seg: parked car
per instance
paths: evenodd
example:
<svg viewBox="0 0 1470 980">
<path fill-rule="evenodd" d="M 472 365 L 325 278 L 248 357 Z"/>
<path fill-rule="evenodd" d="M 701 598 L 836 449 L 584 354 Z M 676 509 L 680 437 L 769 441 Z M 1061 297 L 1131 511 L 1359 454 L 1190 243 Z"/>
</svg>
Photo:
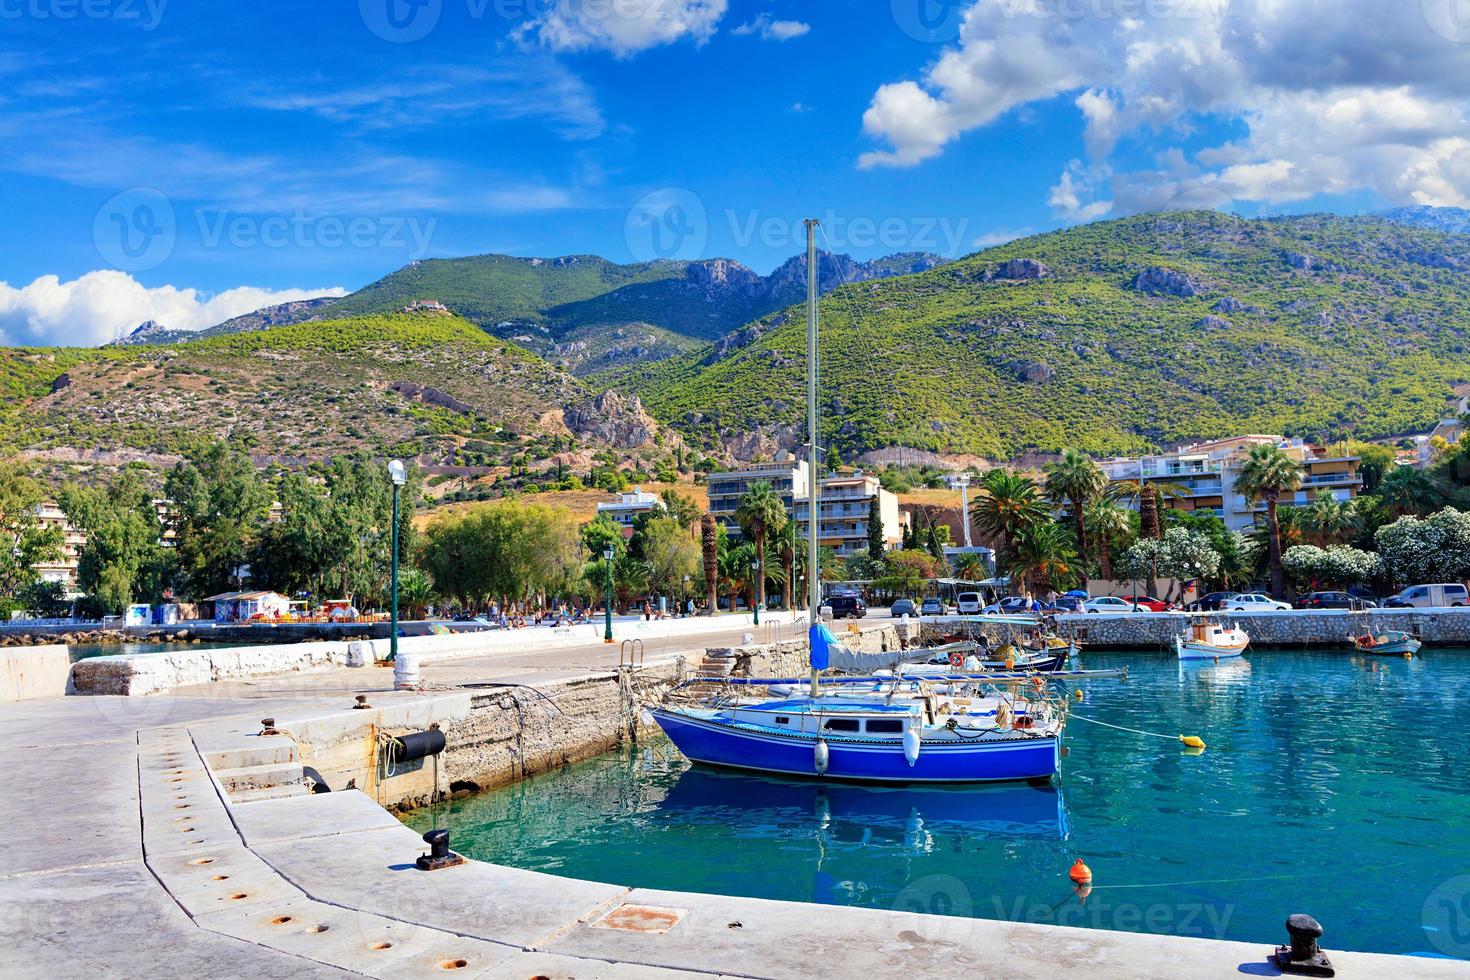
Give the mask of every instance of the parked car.
<svg viewBox="0 0 1470 980">
<path fill-rule="evenodd" d="M 1290 610 L 1294 607 L 1289 603 L 1273 599 L 1266 595 L 1258 593 L 1242 593 L 1232 596 L 1226 603 L 1224 607 L 1230 611 L 1247 612 L 1280 611 Z"/>
<path fill-rule="evenodd" d="M 1023 597 L 1012 596 L 1004 598 L 981 609 L 975 608 L 974 612 L 986 614 L 1010 614 L 1025 613 L 1030 611 L 1030 602 Z M 962 614 L 966 612 L 964 601 L 965 594 L 961 594 L 959 610 Z M 976 595 L 978 605 L 978 594 L 972 592 L 968 595 Z"/>
<path fill-rule="evenodd" d="M 908 616 L 912 617 L 918 615 L 918 608 L 913 600 L 908 598 L 901 598 L 896 600 L 891 604 L 890 613 L 892 617 L 897 618 L 904 616 Z"/>
<path fill-rule="evenodd" d="M 1115 596 L 1093 597 L 1082 604 L 1083 611 L 1087 613 L 1127 613 L 1136 611 L 1136 607 L 1132 603 Z"/>
<path fill-rule="evenodd" d="M 1463 583 L 1447 583 L 1445 584 L 1431 584 L 1412 586 L 1385 600 L 1383 604 L 1384 608 L 1400 608 L 1457 607 L 1470 605 L 1470 594 Z"/>
<path fill-rule="evenodd" d="M 860 619 L 866 617 L 867 609 L 865 602 L 860 596 L 853 594 L 839 594 L 829 596 L 823 601 L 823 605 L 832 608 L 833 619 L 850 618 Z"/>
<path fill-rule="evenodd" d="M 1230 592 L 1213 592 L 1200 597 L 1188 607 L 1190 611 L 1201 612 L 1218 611 L 1224 609 L 1227 601 L 1238 593 Z"/>
<path fill-rule="evenodd" d="M 1376 607 L 1376 603 L 1343 591 L 1316 591 L 1299 598 L 1296 608 L 1305 609 L 1347 609 L 1352 610 Z"/>
<path fill-rule="evenodd" d="M 1146 595 L 1124 595 L 1121 599 L 1136 606 L 1141 610 L 1153 612 L 1165 612 L 1171 608 L 1169 603 Z"/>
<path fill-rule="evenodd" d="M 920 610 L 921 615 L 949 615 L 948 605 L 940 598 L 931 596 L 924 599 L 921 605 Z"/>
<path fill-rule="evenodd" d="M 956 610 L 960 615 L 968 615 L 981 614 L 984 603 L 981 594 L 977 592 L 962 592 L 957 595 Z"/>
</svg>

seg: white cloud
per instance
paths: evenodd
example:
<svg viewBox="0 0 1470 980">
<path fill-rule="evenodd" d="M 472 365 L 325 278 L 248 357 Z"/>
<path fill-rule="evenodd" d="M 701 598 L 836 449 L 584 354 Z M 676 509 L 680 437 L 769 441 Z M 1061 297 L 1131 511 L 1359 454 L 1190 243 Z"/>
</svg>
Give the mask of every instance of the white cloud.
<svg viewBox="0 0 1470 980">
<path fill-rule="evenodd" d="M 266 306 L 316 297 L 346 295 L 343 287 L 273 290 L 242 285 L 210 296 L 195 289 L 171 286 L 147 288 L 127 274 L 113 270 L 97 270 L 63 283 L 56 275 L 43 276 L 18 289 L 0 280 L 0 341 L 7 344 L 90 346 L 108 342 L 151 319 L 171 329 L 198 330 Z"/>
<path fill-rule="evenodd" d="M 993 230 L 982 234 L 973 240 L 972 247 L 982 249 L 993 247 L 1011 242 L 1030 234 L 1030 228 L 1018 231 L 1006 230 Z"/>
<path fill-rule="evenodd" d="M 521 26 L 516 35 L 523 39 L 533 38 L 549 48 L 562 51 L 607 50 L 619 57 L 628 57 L 651 48 L 688 39 L 702 45 L 714 34 L 727 9 L 727 0 L 607 0 L 601 3 L 582 0 L 557 0 L 549 11 Z"/>
<path fill-rule="evenodd" d="M 1386 4 L 1378 0 L 1160 0 L 1122 5 L 1048 0 L 983 0 L 966 11 L 958 39 L 919 77 L 878 87 L 862 120 L 867 135 L 888 145 L 862 154 L 860 167 L 914 166 L 943 152 L 948 144 L 1018 108 L 1070 95 L 1082 120 L 1087 163 L 1069 165 L 1049 195 L 1058 214 L 1074 220 L 1178 202 L 1225 201 L 1289 202 L 1322 194 L 1371 190 L 1394 202 L 1463 204 L 1470 196 L 1470 49 L 1430 30 L 1415 4 Z M 1168 146 L 1220 119 L 1238 124 L 1242 135 L 1186 156 Z M 1112 158 L 1123 141 L 1143 146 L 1163 144 L 1159 168 L 1113 172 Z"/>
<path fill-rule="evenodd" d="M 762 13 L 752 20 L 734 28 L 733 33 L 737 35 L 759 35 L 763 40 L 787 41 L 810 33 L 810 25 L 804 22 L 789 20 L 773 20 L 769 13 Z"/>
</svg>

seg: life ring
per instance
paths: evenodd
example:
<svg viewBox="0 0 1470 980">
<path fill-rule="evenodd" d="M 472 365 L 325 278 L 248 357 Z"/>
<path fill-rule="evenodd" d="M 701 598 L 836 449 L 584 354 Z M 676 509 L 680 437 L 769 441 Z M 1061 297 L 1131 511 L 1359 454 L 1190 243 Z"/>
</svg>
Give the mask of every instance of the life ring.
<svg viewBox="0 0 1470 980">
<path fill-rule="evenodd" d="M 1031 683 L 1036 690 L 1043 690 L 1046 685 L 1045 679 L 1039 676 L 1037 676 L 1032 678 Z"/>
<path fill-rule="evenodd" d="M 948 659 L 950 667 L 955 670 L 959 670 L 963 667 L 964 659 L 963 651 L 955 650 L 950 652 Z"/>
</svg>

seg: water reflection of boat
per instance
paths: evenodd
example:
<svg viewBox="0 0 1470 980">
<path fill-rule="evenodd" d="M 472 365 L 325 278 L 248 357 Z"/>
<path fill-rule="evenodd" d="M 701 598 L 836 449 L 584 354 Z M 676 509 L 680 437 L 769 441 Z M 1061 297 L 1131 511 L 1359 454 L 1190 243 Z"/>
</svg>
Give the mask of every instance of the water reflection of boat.
<svg viewBox="0 0 1470 980">
<path fill-rule="evenodd" d="M 1185 660 L 1179 661 L 1178 668 L 1180 680 L 1194 679 L 1204 684 L 1222 686 L 1246 683 L 1250 680 L 1252 668 L 1250 661 L 1243 658 L 1232 658 L 1217 662 L 1199 659 Z"/>
<path fill-rule="evenodd" d="M 747 816 L 753 811 L 810 812 L 817 826 L 825 830 L 845 824 L 862 826 L 880 837 L 907 838 L 921 828 L 931 832 L 944 830 L 986 835 L 1066 838 L 1068 831 L 1062 791 L 1054 785 L 1006 785 L 1002 786 L 885 788 L 846 784 L 828 784 L 694 768 L 683 772 L 664 798 L 660 809 L 720 811 L 736 804 Z"/>
</svg>

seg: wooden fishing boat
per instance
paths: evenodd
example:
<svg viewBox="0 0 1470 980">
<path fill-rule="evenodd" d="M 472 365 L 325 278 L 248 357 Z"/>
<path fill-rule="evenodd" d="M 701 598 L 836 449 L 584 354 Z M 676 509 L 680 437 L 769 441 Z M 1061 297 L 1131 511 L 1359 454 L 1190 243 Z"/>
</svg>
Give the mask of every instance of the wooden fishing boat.
<svg viewBox="0 0 1470 980">
<path fill-rule="evenodd" d="M 1396 656 L 1414 656 L 1421 647 L 1421 642 L 1410 633 L 1396 630 L 1367 630 L 1361 634 L 1355 635 L 1350 638 L 1355 648 L 1359 652 L 1371 655 Z"/>
<path fill-rule="evenodd" d="M 1176 654 L 1180 660 L 1215 660 L 1241 656 L 1249 645 L 1250 637 L 1244 630 L 1232 625 L 1227 627 L 1211 614 L 1202 614 L 1193 617 L 1185 632 L 1175 637 Z"/>
</svg>

